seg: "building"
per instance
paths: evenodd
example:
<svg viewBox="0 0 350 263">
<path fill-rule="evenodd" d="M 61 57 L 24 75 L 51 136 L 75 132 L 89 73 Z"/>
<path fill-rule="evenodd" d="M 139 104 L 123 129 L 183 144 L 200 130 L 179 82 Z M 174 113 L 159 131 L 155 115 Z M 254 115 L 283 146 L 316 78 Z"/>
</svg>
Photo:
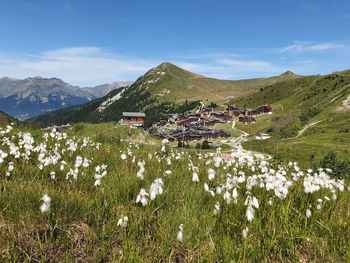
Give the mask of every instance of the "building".
<svg viewBox="0 0 350 263">
<path fill-rule="evenodd" d="M 146 116 L 145 113 L 141 112 L 123 112 L 122 115 L 122 119 L 120 120 L 120 124 L 123 125 L 128 125 L 136 127 L 143 127 L 144 125 L 144 121 Z"/>
<path fill-rule="evenodd" d="M 242 115 L 240 116 L 239 117 L 239 122 L 246 124 L 248 124 L 255 123 L 256 121 L 254 117 L 246 115 Z"/>
</svg>

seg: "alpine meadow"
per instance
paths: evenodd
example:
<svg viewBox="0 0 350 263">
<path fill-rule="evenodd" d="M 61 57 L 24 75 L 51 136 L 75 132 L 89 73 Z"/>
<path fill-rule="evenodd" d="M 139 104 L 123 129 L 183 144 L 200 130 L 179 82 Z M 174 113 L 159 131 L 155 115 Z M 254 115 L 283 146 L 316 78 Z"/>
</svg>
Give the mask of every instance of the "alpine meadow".
<svg viewBox="0 0 350 263">
<path fill-rule="evenodd" d="M 341 0 L 330 2 L 323 0 L 273 2 L 219 0 L 162 2 L 142 1 L 38 1 L 4 0 L 0 9 L 0 33 L 4 37 L 0 44 L 0 262 L 277 262 L 350 262 L 350 73 L 349 2 Z"/>
</svg>

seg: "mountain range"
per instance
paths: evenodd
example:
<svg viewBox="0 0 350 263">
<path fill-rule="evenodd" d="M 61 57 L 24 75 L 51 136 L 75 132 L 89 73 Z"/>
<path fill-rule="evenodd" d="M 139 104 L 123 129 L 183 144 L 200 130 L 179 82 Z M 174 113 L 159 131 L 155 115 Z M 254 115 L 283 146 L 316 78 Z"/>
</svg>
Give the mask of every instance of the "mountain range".
<svg viewBox="0 0 350 263">
<path fill-rule="evenodd" d="M 62 108 L 84 103 L 105 95 L 112 90 L 131 83 L 128 82 L 115 82 L 111 84 L 106 84 L 95 87 L 87 88 L 82 88 L 68 84 L 57 78 L 50 78 L 34 77 L 23 79 L 15 79 L 7 77 L 0 78 L 0 111 L 3 111 L 19 119 L 26 119 L 47 112 L 57 110 Z"/>
<path fill-rule="evenodd" d="M 145 111 L 147 116 L 146 125 L 147 126 L 160 119 L 162 113 L 190 109 L 198 105 L 200 100 L 205 103 L 216 102 L 223 103 L 227 102 L 231 99 L 248 95 L 257 91 L 261 88 L 285 80 L 298 78 L 298 76 L 291 72 L 287 72 L 279 76 L 267 78 L 262 78 L 242 80 L 222 80 L 206 77 L 183 69 L 170 63 L 165 62 L 147 72 L 128 87 L 117 89 L 112 91 L 104 97 L 96 99 L 84 104 L 66 108 L 39 116 L 31 120 L 42 125 L 61 124 L 81 122 L 92 122 L 94 123 L 120 120 L 122 111 Z"/>
<path fill-rule="evenodd" d="M 87 87 L 81 88 L 85 91 L 91 94 L 96 98 L 98 98 L 102 97 L 106 95 L 113 90 L 119 88 L 128 86 L 132 84 L 132 81 L 116 81 L 114 82 L 108 85 L 108 83 L 100 85 L 93 87 Z"/>
</svg>

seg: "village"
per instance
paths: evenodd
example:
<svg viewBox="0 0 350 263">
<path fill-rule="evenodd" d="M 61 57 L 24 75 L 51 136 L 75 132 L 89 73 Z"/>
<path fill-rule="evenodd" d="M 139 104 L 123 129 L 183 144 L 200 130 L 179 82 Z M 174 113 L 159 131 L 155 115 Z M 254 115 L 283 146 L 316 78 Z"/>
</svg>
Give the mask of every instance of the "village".
<svg viewBox="0 0 350 263">
<path fill-rule="evenodd" d="M 222 129 L 216 129 L 215 127 L 220 124 L 226 124 L 237 121 L 247 125 L 255 123 L 258 116 L 265 114 L 272 114 L 272 107 L 269 105 L 264 105 L 260 106 L 255 109 L 247 109 L 241 108 L 235 105 L 228 105 L 225 109 L 220 111 L 215 108 L 209 107 L 200 109 L 196 111 L 188 111 L 182 114 L 177 113 L 171 114 L 164 114 L 165 120 L 152 125 L 153 135 L 171 141 L 181 142 L 181 145 L 188 145 L 190 141 L 206 140 L 220 138 L 227 138 L 231 136 L 231 133 Z M 120 122 L 120 124 L 136 127 L 143 127 L 144 120 L 147 116 L 141 112 L 123 112 L 123 118 Z"/>
<path fill-rule="evenodd" d="M 256 122 L 256 117 L 265 114 L 272 114 L 272 107 L 268 105 L 262 105 L 255 109 L 242 109 L 235 105 L 229 105 L 225 110 L 219 111 L 210 107 L 195 111 L 189 111 L 182 114 L 173 114 L 167 115 L 168 119 L 164 124 L 158 123 L 154 125 L 158 132 L 156 135 L 162 138 L 168 139 L 170 141 L 176 141 L 181 142 L 182 145 L 188 145 L 189 141 L 201 140 L 204 139 L 206 140 L 220 138 L 227 138 L 231 136 L 231 133 L 222 129 L 215 129 L 216 124 L 226 124 L 232 121 L 237 121 L 247 125 Z"/>
</svg>

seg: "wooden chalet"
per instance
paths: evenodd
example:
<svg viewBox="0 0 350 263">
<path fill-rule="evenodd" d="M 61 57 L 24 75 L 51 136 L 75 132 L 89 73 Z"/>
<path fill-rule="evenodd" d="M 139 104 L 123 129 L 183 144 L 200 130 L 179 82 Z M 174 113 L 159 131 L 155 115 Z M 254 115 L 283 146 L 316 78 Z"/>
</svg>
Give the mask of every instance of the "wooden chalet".
<svg viewBox="0 0 350 263">
<path fill-rule="evenodd" d="M 238 119 L 239 121 L 240 122 L 245 124 L 249 124 L 257 122 L 256 121 L 256 119 L 252 116 L 245 115 L 241 115 L 241 117 L 240 115 Z"/>
<path fill-rule="evenodd" d="M 122 118 L 119 123 L 122 125 L 126 125 L 136 127 L 143 127 L 144 125 L 144 121 L 146 116 L 145 113 L 141 112 L 122 112 Z"/>
</svg>

